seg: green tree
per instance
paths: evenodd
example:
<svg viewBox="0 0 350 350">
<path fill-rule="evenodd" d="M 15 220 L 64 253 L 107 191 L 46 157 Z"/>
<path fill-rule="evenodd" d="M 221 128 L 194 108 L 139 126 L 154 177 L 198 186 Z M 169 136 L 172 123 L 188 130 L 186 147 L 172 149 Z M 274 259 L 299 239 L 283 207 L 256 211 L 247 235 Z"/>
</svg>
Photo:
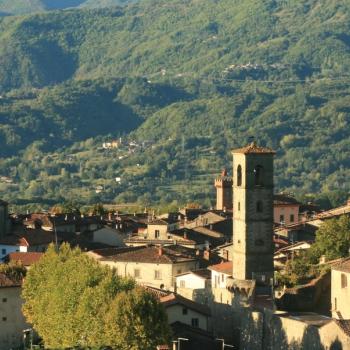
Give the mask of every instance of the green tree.
<svg viewBox="0 0 350 350">
<path fill-rule="evenodd" d="M 308 254 L 312 262 L 316 262 L 324 254 L 328 259 L 334 259 L 348 256 L 350 247 L 350 217 L 344 215 L 339 218 L 336 218 L 325 221 L 319 229 L 316 234 L 316 240 L 314 245 L 310 249 Z"/>
<path fill-rule="evenodd" d="M 142 344 L 149 344 L 154 347 L 165 340 L 168 333 L 168 328 L 165 312 L 153 297 L 143 290 L 135 290 L 135 284 L 133 280 L 118 277 L 115 271 L 103 266 L 83 253 L 78 249 L 71 249 L 68 244 L 63 244 L 57 252 L 52 245 L 39 262 L 32 267 L 29 271 L 23 285 L 23 297 L 25 301 L 23 311 L 27 319 L 42 338 L 47 348 L 93 347 L 98 349 L 107 346 L 115 347 L 118 343 L 118 348 L 138 350 L 146 349 Z M 131 322 L 121 323 L 112 316 L 120 313 L 120 308 L 130 306 L 129 315 L 142 315 L 142 317 L 135 317 L 136 326 Z M 158 334 L 153 333 L 149 330 L 150 324 L 157 330 Z M 132 304 L 129 299 L 136 294 L 140 299 L 134 298 Z M 116 339 L 112 341 L 110 335 L 113 330 Z M 125 333 L 130 335 L 130 339 L 125 337 Z M 129 346 L 130 341 L 134 346 Z M 135 340 L 139 341 L 140 347 Z M 115 320 L 114 324 L 111 319 Z"/>
<path fill-rule="evenodd" d="M 25 277 L 26 273 L 26 270 L 22 263 L 16 261 L 14 262 L 10 262 L 7 264 L 0 264 L 0 273 L 6 274 L 5 275 L 9 278 L 15 280 L 20 280 Z"/>
<path fill-rule="evenodd" d="M 167 343 L 170 335 L 168 327 L 164 327 L 167 323 L 167 318 L 162 306 L 158 303 L 154 296 L 138 287 L 130 292 L 122 292 L 115 298 L 106 317 L 106 323 L 107 327 L 105 330 L 107 342 L 119 350 L 153 350 L 159 344 Z M 128 339 L 127 344 L 124 340 Z"/>
</svg>

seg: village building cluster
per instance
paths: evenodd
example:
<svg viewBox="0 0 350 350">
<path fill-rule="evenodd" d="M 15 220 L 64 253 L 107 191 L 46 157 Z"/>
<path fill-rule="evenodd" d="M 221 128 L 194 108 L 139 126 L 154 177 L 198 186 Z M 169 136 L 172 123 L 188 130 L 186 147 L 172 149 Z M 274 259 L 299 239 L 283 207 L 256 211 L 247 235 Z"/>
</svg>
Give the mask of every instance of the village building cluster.
<svg viewBox="0 0 350 350">
<path fill-rule="evenodd" d="M 274 150 L 253 144 L 233 151 L 233 171 L 230 177 L 225 169 L 213 182 L 218 192 L 216 209 L 183 208 L 175 212 L 157 216 L 153 212 L 131 213 L 114 212 L 104 215 L 91 215 L 35 213 L 23 215 L 9 214 L 7 202 L 0 201 L 0 262 L 20 261 L 28 269 L 41 258 L 49 244 L 69 243 L 74 247 L 78 246 L 88 255 L 100 263 L 115 269 L 120 276 L 132 278 L 156 296 L 165 309 L 175 338 L 188 339 L 181 344 L 181 350 L 231 348 L 252 350 L 300 348 L 305 349 L 350 349 L 350 257 L 333 261 L 319 261 L 329 265 L 329 272 L 306 284 L 291 288 L 275 289 L 274 277 L 276 272 L 283 272 L 289 260 L 312 246 L 317 230 L 326 219 L 350 214 L 350 202 L 341 207 L 326 212 L 311 204 L 301 204 L 289 194 L 274 194 L 273 171 Z M 9 349 L 23 343 L 23 331 L 31 328 L 22 315 L 21 280 L 11 280 L 0 272 L 0 349 Z M 115 147 L 107 144 L 103 148 Z"/>
</svg>

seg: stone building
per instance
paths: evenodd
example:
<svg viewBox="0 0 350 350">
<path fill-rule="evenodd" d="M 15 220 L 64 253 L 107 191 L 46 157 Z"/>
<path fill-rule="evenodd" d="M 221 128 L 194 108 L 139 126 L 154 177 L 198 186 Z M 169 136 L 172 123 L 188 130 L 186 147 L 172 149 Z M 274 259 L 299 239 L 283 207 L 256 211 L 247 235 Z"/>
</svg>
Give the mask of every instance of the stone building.
<svg viewBox="0 0 350 350">
<path fill-rule="evenodd" d="M 159 247 L 152 246 L 148 247 L 137 247 L 127 250 L 123 249 L 119 252 L 115 250 L 114 255 L 99 258 L 100 263 L 104 264 L 116 269 L 118 275 L 125 277 L 133 277 L 139 285 L 140 284 L 167 290 L 174 290 L 175 286 L 175 276 L 184 272 L 198 269 L 200 262 L 194 251 L 180 246 L 175 246 Z"/>
<path fill-rule="evenodd" d="M 331 273 L 331 289 L 332 311 L 332 316 L 337 319 L 343 320 L 350 320 L 350 258 L 347 258 L 341 263 L 333 267 Z"/>
<path fill-rule="evenodd" d="M 11 279 L 4 274 L 0 272 L 0 349 L 8 349 L 17 348 L 22 345 L 23 332 L 28 326 L 22 313 L 21 309 L 23 301 L 21 297 L 21 281 Z"/>
<path fill-rule="evenodd" d="M 296 200 L 292 197 L 287 195 L 281 194 L 274 194 L 274 223 L 284 225 L 288 225 L 293 224 L 299 221 L 299 211 L 301 204 Z"/>
<path fill-rule="evenodd" d="M 273 157 L 275 152 L 268 148 L 258 147 L 254 142 L 248 146 L 240 149 L 233 150 L 233 209 L 234 213 L 233 228 L 233 279 L 240 280 L 258 280 L 263 283 L 269 282 L 273 275 L 273 199 Z"/>
<path fill-rule="evenodd" d="M 228 176 L 226 169 L 224 169 L 221 174 L 222 175 L 217 178 L 216 178 L 214 183 L 217 190 L 217 200 L 216 209 L 219 210 L 232 210 L 232 178 Z"/>
</svg>

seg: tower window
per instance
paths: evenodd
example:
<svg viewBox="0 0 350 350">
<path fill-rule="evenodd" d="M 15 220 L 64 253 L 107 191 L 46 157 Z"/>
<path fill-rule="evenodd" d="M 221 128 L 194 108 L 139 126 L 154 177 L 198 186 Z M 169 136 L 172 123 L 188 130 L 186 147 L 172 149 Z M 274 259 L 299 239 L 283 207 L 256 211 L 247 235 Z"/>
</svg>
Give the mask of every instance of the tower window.
<svg viewBox="0 0 350 350">
<path fill-rule="evenodd" d="M 347 286 L 347 277 L 346 275 L 342 273 L 341 276 L 341 288 L 346 288 Z"/>
<path fill-rule="evenodd" d="M 254 185 L 257 186 L 263 186 L 263 175 L 264 170 L 262 166 L 261 165 L 257 165 L 254 169 Z"/>
<path fill-rule="evenodd" d="M 262 201 L 258 201 L 256 205 L 256 210 L 258 213 L 262 213 L 263 211 L 263 205 Z"/>
<path fill-rule="evenodd" d="M 237 170 L 237 186 L 241 186 L 242 184 L 242 170 L 241 165 L 238 165 Z"/>
<path fill-rule="evenodd" d="M 256 239 L 255 241 L 255 245 L 258 246 L 263 246 L 264 245 L 264 241 L 261 239 Z"/>
</svg>

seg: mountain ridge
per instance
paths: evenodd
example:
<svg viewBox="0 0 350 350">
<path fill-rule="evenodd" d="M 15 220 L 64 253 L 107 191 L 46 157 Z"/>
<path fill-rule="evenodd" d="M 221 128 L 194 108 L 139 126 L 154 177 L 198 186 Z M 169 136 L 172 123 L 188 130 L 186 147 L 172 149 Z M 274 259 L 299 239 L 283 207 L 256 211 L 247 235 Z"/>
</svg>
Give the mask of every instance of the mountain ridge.
<svg viewBox="0 0 350 350">
<path fill-rule="evenodd" d="M 91 200 L 97 198 L 92 186 L 106 182 L 110 192 L 99 195 L 101 201 L 147 202 L 204 200 L 209 193 L 210 175 L 230 162 L 230 149 L 246 143 L 250 136 L 254 136 L 258 142 L 276 149 L 276 183 L 278 189 L 302 193 L 340 191 L 345 194 L 350 188 L 346 180 L 349 175 L 350 70 L 349 4 L 344 1 L 316 0 L 295 1 L 249 0 L 244 2 L 223 0 L 213 1 L 177 1 L 149 0 L 127 7 L 58 11 L 0 19 L 0 126 L 0 149 L 4 158 L 0 161 L 4 174 L 11 174 L 20 185 L 9 197 L 21 195 L 28 200 L 39 193 L 42 197 Z M 103 140 L 121 137 L 140 143 L 151 142 L 151 146 L 128 154 L 97 151 Z M 28 162 L 28 152 L 36 152 L 45 158 L 54 154 L 60 165 L 49 171 L 45 170 L 46 164 Z M 46 184 L 61 178 L 54 191 L 48 186 L 45 196 L 32 183 L 33 191 L 24 190 L 24 185 L 36 178 Z M 80 171 L 64 158 L 76 152 L 80 156 L 81 169 L 92 167 L 85 173 Z M 13 164 L 24 164 L 32 168 L 30 176 L 11 171 Z M 128 186 L 116 187 L 113 175 L 124 177 Z M 78 184 L 87 188 L 83 195 L 78 195 Z M 43 122 L 47 132 L 35 134 Z M 60 142 L 46 136 L 50 134 L 56 135 Z M 0 186 L 0 197 L 7 189 Z"/>
</svg>

